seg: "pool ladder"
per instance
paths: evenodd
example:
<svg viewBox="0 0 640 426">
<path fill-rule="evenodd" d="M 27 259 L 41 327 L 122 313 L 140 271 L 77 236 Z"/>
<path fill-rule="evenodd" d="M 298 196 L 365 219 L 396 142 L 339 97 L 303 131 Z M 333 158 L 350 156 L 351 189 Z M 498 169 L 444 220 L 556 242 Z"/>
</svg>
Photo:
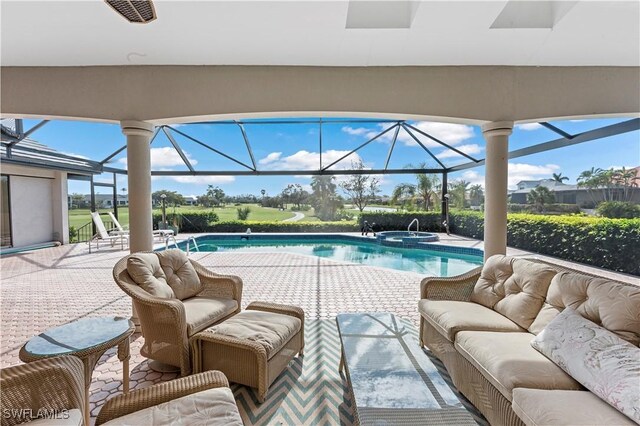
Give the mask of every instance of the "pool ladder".
<svg viewBox="0 0 640 426">
<path fill-rule="evenodd" d="M 419 233 L 419 222 L 418 218 L 414 218 L 410 223 L 407 229 L 407 232 L 411 235 L 411 227 L 415 222 L 416 226 L 416 231 L 414 235 L 417 236 Z"/>
<path fill-rule="evenodd" d="M 168 249 L 169 247 L 169 241 L 173 240 L 173 245 L 175 248 L 179 248 L 177 241 L 174 235 L 169 235 L 165 236 L 165 249 Z"/>
<path fill-rule="evenodd" d="M 195 248 L 195 251 L 199 252 L 199 248 L 195 237 L 191 236 L 186 241 L 186 253 L 188 257 L 190 253 L 190 243 L 192 240 Z"/>
</svg>

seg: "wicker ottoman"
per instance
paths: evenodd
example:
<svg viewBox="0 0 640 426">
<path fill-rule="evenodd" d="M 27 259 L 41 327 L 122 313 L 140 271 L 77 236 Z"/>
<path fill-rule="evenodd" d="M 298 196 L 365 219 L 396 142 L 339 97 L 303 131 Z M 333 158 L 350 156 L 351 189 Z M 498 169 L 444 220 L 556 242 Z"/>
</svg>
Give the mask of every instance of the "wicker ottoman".
<svg viewBox="0 0 640 426">
<path fill-rule="evenodd" d="M 242 312 L 193 336 L 190 341 L 193 360 L 193 369 L 194 373 L 210 370 L 218 370 L 223 372 L 230 381 L 258 389 L 257 399 L 261 402 L 265 401 L 269 387 L 284 370 L 297 353 L 303 356 L 304 340 L 304 311 L 299 307 L 260 302 L 253 302 Z"/>
</svg>

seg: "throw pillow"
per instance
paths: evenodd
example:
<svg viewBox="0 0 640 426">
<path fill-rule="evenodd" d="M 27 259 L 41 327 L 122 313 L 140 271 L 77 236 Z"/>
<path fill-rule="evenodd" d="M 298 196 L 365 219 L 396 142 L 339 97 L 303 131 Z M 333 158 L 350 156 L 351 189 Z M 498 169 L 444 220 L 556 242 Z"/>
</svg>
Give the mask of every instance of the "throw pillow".
<svg viewBox="0 0 640 426">
<path fill-rule="evenodd" d="M 599 397 L 636 422 L 640 424 L 640 349 L 606 329 L 584 318 L 571 308 L 566 308 L 553 319 L 541 333 L 532 340 L 531 345 L 537 350 L 559 366 L 576 380 Z"/>
<path fill-rule="evenodd" d="M 184 252 L 178 249 L 173 249 L 157 252 L 160 264 L 166 276 L 168 285 L 171 287 L 175 295 L 178 299 L 183 300 L 194 296 L 202 290 L 200 279 L 195 269 Z"/>
<path fill-rule="evenodd" d="M 159 262 L 158 256 L 154 253 L 137 253 L 130 256 L 127 261 L 127 271 L 134 281 L 142 288 L 150 294 L 157 297 L 166 298 L 175 298 L 174 292 L 168 284 L 164 273 Z"/>
</svg>

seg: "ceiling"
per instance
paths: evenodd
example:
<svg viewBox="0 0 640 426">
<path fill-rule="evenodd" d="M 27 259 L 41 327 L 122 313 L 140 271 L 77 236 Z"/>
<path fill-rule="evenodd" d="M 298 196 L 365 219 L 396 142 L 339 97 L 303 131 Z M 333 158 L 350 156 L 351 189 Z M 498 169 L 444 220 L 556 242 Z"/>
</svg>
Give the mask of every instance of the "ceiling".
<svg viewBox="0 0 640 426">
<path fill-rule="evenodd" d="M 411 3 L 407 28 L 379 29 L 346 28 L 350 1 L 154 1 L 158 19 L 146 25 L 128 23 L 103 1 L 1 1 L 1 66 L 161 65 L 282 65 L 349 66 L 452 65 L 607 66 L 640 66 L 640 1 L 590 1 L 568 2 L 549 28 L 503 28 L 513 26 L 528 26 L 530 22 L 518 25 L 508 1 L 427 1 Z M 364 21 L 357 16 L 348 20 L 358 23 Z"/>
</svg>

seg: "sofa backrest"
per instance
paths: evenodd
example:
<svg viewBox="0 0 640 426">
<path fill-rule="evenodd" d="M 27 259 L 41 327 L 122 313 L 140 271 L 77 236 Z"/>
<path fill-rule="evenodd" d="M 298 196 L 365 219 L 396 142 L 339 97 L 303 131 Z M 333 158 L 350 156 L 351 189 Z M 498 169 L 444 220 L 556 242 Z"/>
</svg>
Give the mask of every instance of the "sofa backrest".
<svg viewBox="0 0 640 426">
<path fill-rule="evenodd" d="M 569 271 L 562 271 L 553 277 L 544 304 L 536 318 L 528 329 L 532 334 L 539 334 L 549 322 L 566 307 L 570 307 L 582 316 L 597 324 L 602 326 L 615 333 L 625 340 L 635 345 L 640 345 L 640 286 L 610 280 Z"/>
<path fill-rule="evenodd" d="M 486 260 L 480 276 L 472 292 L 471 301 L 485 306 L 494 310 L 508 318 L 525 329 L 529 328 L 543 306 L 552 278 L 556 275 L 557 271 L 548 265 L 527 260 L 501 255 L 495 255 Z"/>
</svg>

